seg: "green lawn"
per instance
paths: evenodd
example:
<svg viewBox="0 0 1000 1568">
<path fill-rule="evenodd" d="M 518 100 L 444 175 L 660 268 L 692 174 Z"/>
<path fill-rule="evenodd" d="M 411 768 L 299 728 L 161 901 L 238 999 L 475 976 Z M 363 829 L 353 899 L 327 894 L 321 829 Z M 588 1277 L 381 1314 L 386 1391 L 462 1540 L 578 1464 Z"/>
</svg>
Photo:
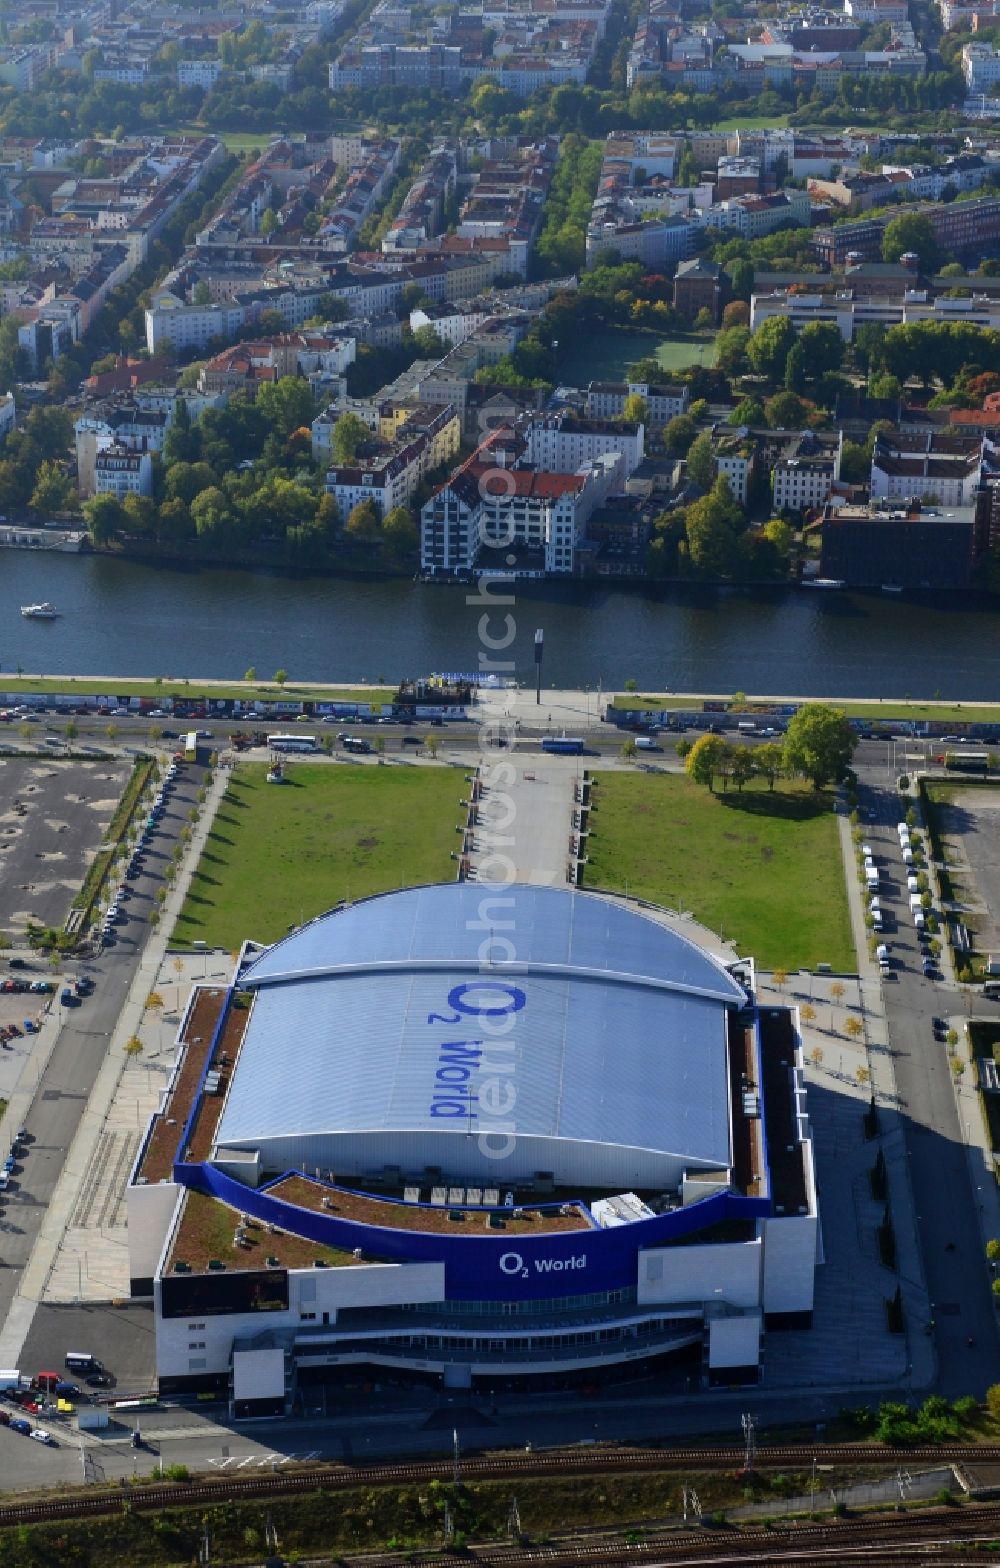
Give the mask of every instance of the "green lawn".
<svg viewBox="0 0 1000 1568">
<path fill-rule="evenodd" d="M 275 702 L 306 700 L 377 704 L 391 699 L 394 689 L 376 686 L 356 688 L 329 687 L 320 684 L 287 682 L 282 688 L 272 682 L 228 682 L 199 678 L 188 680 L 118 678 L 114 676 L 80 679 L 71 676 L 37 677 L 0 673 L 0 690 L 12 693 L 51 695 L 109 695 L 143 697 L 156 699 L 175 698 L 183 703 L 208 699 Z"/>
<path fill-rule="evenodd" d="M 625 378 L 629 365 L 643 358 L 656 358 L 665 371 L 673 372 L 695 363 L 711 364 L 714 353 L 714 343 L 711 336 L 667 338 L 656 332 L 608 328 L 582 334 L 560 362 L 559 377 L 567 385 L 585 386 L 590 380 L 620 380 Z"/>
<path fill-rule="evenodd" d="M 691 911 L 698 920 L 727 938 L 766 968 L 800 969 L 823 961 L 842 973 L 856 970 L 837 826 L 829 795 L 790 785 L 773 791 L 752 788 L 715 795 L 677 775 L 613 772 L 598 774 L 584 885 L 617 891 Z"/>
<path fill-rule="evenodd" d="M 232 950 L 246 937 L 271 943 L 289 928 L 330 908 L 340 900 L 421 883 L 451 880 L 456 872 L 449 852 L 461 842 L 454 827 L 462 818 L 463 774 L 449 768 L 291 763 L 287 785 L 268 785 L 265 764 L 247 764 L 236 767 L 172 936 L 172 946 L 186 947 L 196 940 Z"/>
<path fill-rule="evenodd" d="M 176 134 L 194 136 L 214 135 L 221 139 L 228 151 L 239 153 L 257 149 L 263 152 L 271 140 L 281 134 L 277 131 L 240 132 L 222 131 L 210 131 L 202 127 L 189 125 L 173 128 L 164 134 Z M 289 139 L 293 141 L 302 139 L 297 135 L 292 135 Z"/>
<path fill-rule="evenodd" d="M 880 721 L 905 719 L 914 721 L 973 722 L 1000 723 L 1000 705 L 931 702 L 923 703 L 889 698 L 882 701 L 860 701 L 846 702 L 833 698 L 792 698 L 788 700 L 823 701 L 839 708 L 848 716 Z M 613 698 L 613 705 L 619 709 L 635 711 L 645 710 L 656 711 L 666 710 L 699 709 L 704 699 L 698 696 L 669 694 L 659 695 L 620 693 Z M 778 699 L 747 696 L 746 710 L 765 709 Z"/>
<path fill-rule="evenodd" d="M 788 126 L 789 114 L 782 114 L 763 116 L 739 116 L 718 120 L 711 129 L 721 131 L 777 128 Z"/>
<path fill-rule="evenodd" d="M 661 367 L 666 371 L 675 372 L 695 364 L 708 368 L 714 364 L 715 352 L 714 337 L 710 334 L 706 336 L 696 336 L 666 339 L 660 339 L 655 355 Z"/>
</svg>

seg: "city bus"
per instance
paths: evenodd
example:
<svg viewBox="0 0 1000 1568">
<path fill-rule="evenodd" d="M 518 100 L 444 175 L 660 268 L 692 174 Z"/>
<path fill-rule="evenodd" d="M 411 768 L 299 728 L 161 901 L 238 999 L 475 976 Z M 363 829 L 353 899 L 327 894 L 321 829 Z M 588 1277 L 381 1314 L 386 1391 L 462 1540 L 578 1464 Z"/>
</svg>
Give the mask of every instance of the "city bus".
<svg viewBox="0 0 1000 1568">
<path fill-rule="evenodd" d="M 197 742 L 198 740 L 197 731 L 193 731 L 185 733 L 183 747 L 185 760 L 191 762 L 196 761 L 197 755 Z"/>
<path fill-rule="evenodd" d="M 315 737 L 306 735 L 274 733 L 266 736 L 267 744 L 270 749 L 277 752 L 316 752 L 318 748 L 318 743 Z"/>
<path fill-rule="evenodd" d="M 958 752 L 949 751 L 945 755 L 944 762 L 947 769 L 958 771 L 977 772 L 986 772 L 989 767 L 989 755 L 988 751 L 969 750 Z"/>
<path fill-rule="evenodd" d="M 542 750 L 550 753 L 578 755 L 584 753 L 584 741 L 580 738 L 570 738 L 564 737 L 544 737 L 540 745 Z"/>
</svg>

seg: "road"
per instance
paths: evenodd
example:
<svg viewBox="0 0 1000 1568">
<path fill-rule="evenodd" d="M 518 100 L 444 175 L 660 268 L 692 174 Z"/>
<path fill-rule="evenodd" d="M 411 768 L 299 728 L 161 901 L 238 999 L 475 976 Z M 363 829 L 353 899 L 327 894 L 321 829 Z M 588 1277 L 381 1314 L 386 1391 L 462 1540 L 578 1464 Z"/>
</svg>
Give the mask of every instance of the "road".
<svg viewBox="0 0 1000 1568">
<path fill-rule="evenodd" d="M 176 844 L 206 770 L 190 766 L 180 771 L 178 785 L 147 855 L 147 871 L 133 885 L 135 891 L 125 907 L 129 915 L 114 944 L 89 961 L 66 961 L 65 972 L 91 975 L 96 985 L 92 995 L 65 1013 L 60 1032 L 24 1122 L 29 1136 L 26 1156 L 18 1163 L 0 1215 L 0 1324 L 6 1318 L 44 1218 L 130 988 L 149 929 L 146 918 L 153 904 L 162 869 Z"/>
<path fill-rule="evenodd" d="M 962 996 L 950 981 L 925 979 L 921 964 L 922 954 L 909 911 L 906 876 L 896 829 L 900 816 L 898 793 L 886 787 L 885 745 L 872 743 L 860 748 L 857 760 L 862 812 L 875 811 L 876 821 L 866 821 L 865 832 L 882 874 L 881 902 L 891 915 L 893 928 L 884 934 L 890 948 L 893 977 L 882 986 L 925 1278 L 930 1294 L 942 1392 L 950 1398 L 970 1392 L 980 1394 L 1000 1377 L 1000 1343 L 981 1231 L 981 1204 L 973 1185 L 972 1165 L 962 1132 L 946 1047 L 934 1039 L 932 1017 L 953 1018 L 962 1011 Z M 997 1018 L 997 1007 L 977 1001 L 977 1011 Z M 918 1332 L 927 1325 L 910 1325 Z"/>
</svg>

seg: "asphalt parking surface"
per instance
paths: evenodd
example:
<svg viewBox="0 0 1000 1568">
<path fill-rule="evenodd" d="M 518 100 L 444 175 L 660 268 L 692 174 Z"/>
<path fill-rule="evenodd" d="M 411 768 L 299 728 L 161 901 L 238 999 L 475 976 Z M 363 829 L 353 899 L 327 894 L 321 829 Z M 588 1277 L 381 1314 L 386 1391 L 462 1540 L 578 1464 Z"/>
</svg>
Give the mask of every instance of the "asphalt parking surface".
<svg viewBox="0 0 1000 1568">
<path fill-rule="evenodd" d="M 992 952 L 1000 945 L 1000 798 L 992 790 L 958 787 L 943 813 L 945 837 L 960 842 L 969 869 L 958 873 L 959 884 L 974 879 L 979 896 L 985 906 L 988 929 L 982 932 L 976 945 Z M 970 902 L 974 889 L 969 888 Z"/>
<path fill-rule="evenodd" d="M 111 1390 L 95 1390 L 103 1396 L 148 1391 L 155 1382 L 154 1321 L 152 1303 L 147 1301 L 117 1308 L 109 1303 L 42 1304 L 36 1312 L 21 1354 L 20 1370 L 31 1377 L 41 1370 L 56 1370 L 85 1388 L 85 1375 L 65 1370 L 64 1363 L 67 1351 L 87 1352 L 95 1356 L 115 1380 Z"/>
<path fill-rule="evenodd" d="M 205 774 L 203 767 L 182 768 L 168 807 L 153 835 L 142 875 L 132 885 L 126 922 L 117 929 L 114 942 L 90 961 L 67 961 L 65 973 L 88 974 L 94 981 L 94 993 L 76 1006 L 66 1009 L 59 1036 L 25 1119 L 29 1140 L 26 1154 L 0 1202 L 0 1322 L 6 1318 L 18 1286 L 19 1277 L 30 1256 L 125 1001 L 148 930 L 148 913 L 155 905 L 155 892 Z M 100 1351 L 85 1344 L 71 1348 Z"/>
<path fill-rule="evenodd" d="M 0 931 L 20 933 L 29 918 L 49 927 L 63 924 L 113 814 L 131 770 L 130 760 L 94 761 L 6 757 L 0 763 Z"/>
</svg>

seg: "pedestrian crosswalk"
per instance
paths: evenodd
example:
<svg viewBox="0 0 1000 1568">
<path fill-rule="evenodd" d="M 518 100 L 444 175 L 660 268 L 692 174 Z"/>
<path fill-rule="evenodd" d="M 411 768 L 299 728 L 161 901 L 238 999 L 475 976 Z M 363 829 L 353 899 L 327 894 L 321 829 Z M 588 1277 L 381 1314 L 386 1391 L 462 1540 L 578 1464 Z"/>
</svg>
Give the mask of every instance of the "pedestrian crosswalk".
<svg viewBox="0 0 1000 1568">
<path fill-rule="evenodd" d="M 212 1467 L 222 1470 L 239 1470 L 251 1468 L 274 1468 L 296 1462 L 306 1462 L 318 1460 L 320 1456 L 319 1449 L 300 1453 L 282 1454 L 273 1452 L 243 1456 L 210 1457 L 207 1462 Z"/>
</svg>

